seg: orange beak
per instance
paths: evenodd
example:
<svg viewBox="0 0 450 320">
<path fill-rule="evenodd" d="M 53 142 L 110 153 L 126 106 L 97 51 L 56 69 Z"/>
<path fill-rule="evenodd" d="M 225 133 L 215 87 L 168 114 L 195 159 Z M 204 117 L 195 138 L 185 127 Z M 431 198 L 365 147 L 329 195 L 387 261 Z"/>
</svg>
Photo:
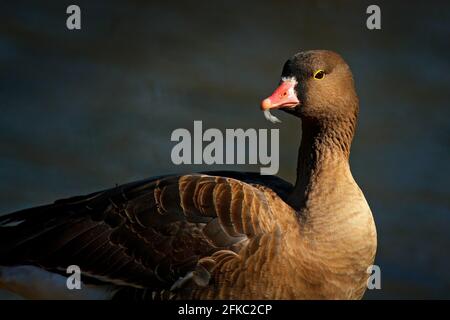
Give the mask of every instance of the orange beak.
<svg viewBox="0 0 450 320">
<path fill-rule="evenodd" d="M 280 85 L 273 93 L 271 96 L 263 100 L 261 104 L 261 109 L 264 111 L 272 109 L 278 109 L 284 107 L 289 107 L 291 108 L 297 106 L 300 102 L 297 96 L 295 91 L 295 87 L 297 83 L 295 80 L 284 80 Z"/>
</svg>

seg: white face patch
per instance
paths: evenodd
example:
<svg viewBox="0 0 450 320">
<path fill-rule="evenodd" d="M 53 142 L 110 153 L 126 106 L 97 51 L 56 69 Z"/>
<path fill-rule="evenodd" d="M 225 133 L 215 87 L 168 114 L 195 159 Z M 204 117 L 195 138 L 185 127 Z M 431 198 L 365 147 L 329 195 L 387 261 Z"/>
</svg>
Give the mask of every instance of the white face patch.
<svg viewBox="0 0 450 320">
<path fill-rule="evenodd" d="M 280 79 L 284 82 L 287 81 L 291 81 L 295 82 L 296 85 L 298 82 L 296 78 L 294 77 L 283 77 Z"/>
<path fill-rule="evenodd" d="M 270 110 L 266 110 L 263 112 L 264 114 L 265 119 L 273 123 L 281 123 L 281 120 L 280 120 L 275 116 L 270 113 Z"/>
</svg>

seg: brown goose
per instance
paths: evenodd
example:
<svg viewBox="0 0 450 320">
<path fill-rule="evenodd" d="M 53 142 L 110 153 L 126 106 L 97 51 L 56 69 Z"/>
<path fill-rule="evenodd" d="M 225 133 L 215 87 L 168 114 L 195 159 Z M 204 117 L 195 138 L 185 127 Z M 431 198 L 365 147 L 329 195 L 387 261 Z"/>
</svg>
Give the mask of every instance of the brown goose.
<svg viewBox="0 0 450 320">
<path fill-rule="evenodd" d="M 371 212 L 362 192 L 352 177 L 348 160 L 358 112 L 358 101 L 349 67 L 339 55 L 333 52 L 317 50 L 297 53 L 284 64 L 280 85 L 273 95 L 263 101 L 262 107 L 268 120 L 276 120 L 270 113 L 270 109 L 280 109 L 302 119 L 302 139 L 299 151 L 297 180 L 294 186 L 276 177 L 252 173 L 218 172 L 159 177 L 120 186 L 88 195 L 59 200 L 52 204 L 20 211 L 0 217 L 0 264 L 2 268 L 0 286 L 33 297 L 39 297 L 38 293 L 30 294 L 30 288 L 26 289 L 15 271 L 30 274 L 42 272 L 39 279 L 57 279 L 69 265 L 78 265 L 82 272 L 85 297 L 167 299 L 360 299 L 364 293 L 368 276 L 367 268 L 373 263 L 376 249 L 376 231 Z M 35 284 L 32 289 L 50 297 L 50 288 L 70 296 L 64 282 L 53 281 L 57 284 Z"/>
</svg>

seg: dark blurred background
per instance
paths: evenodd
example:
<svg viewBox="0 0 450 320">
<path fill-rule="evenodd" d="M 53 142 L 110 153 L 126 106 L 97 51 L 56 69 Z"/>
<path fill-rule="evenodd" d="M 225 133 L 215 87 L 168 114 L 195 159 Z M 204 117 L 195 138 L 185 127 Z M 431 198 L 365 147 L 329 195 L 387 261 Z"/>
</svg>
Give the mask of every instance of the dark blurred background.
<svg viewBox="0 0 450 320">
<path fill-rule="evenodd" d="M 259 109 L 259 100 L 269 94 L 278 82 L 281 68 L 286 59 L 297 51 L 311 49 L 330 49 L 341 53 L 353 70 L 361 104 L 360 118 L 351 158 L 353 173 L 371 206 L 377 224 L 379 246 L 376 263 L 382 270 L 382 289 L 367 291 L 365 298 L 450 298 L 450 175 L 449 171 L 450 113 L 449 105 L 450 85 L 450 4 L 443 1 L 416 1 L 376 2 L 382 10 L 382 30 L 372 32 L 366 28 L 366 9 L 371 1 L 218 1 L 172 2 L 168 1 L 0 1 L 0 214 L 53 201 L 58 198 L 87 193 L 134 180 L 165 173 L 212 169 L 259 170 L 259 166 L 174 166 L 170 160 L 171 132 L 177 128 L 193 129 L 193 120 L 203 120 L 203 128 L 280 128 L 280 176 L 293 182 L 301 129 L 297 119 L 281 113 L 276 113 L 284 122 L 278 126 L 265 121 Z M 66 30 L 66 6 L 76 3 L 82 8 L 82 31 Z"/>
</svg>

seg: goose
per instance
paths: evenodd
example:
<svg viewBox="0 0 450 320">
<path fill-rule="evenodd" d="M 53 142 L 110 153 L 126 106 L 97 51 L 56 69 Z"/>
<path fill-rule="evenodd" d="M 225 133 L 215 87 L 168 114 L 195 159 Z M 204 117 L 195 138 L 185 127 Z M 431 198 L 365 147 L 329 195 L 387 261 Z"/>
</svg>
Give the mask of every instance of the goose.
<svg viewBox="0 0 450 320">
<path fill-rule="evenodd" d="M 278 121 L 271 111 L 279 109 L 301 119 L 302 136 L 298 156 L 296 181 L 294 185 L 277 177 L 248 172 L 219 171 L 159 176 L 82 196 L 58 200 L 50 204 L 19 211 L 0 217 L 0 286 L 25 297 L 40 298 L 158 299 L 359 299 L 363 297 L 369 276 L 367 270 L 374 262 L 376 250 L 376 229 L 369 205 L 351 173 L 349 162 L 350 149 L 356 126 L 359 104 L 350 68 L 339 54 L 324 49 L 298 52 L 284 63 L 279 86 L 270 97 L 262 101 L 261 108 L 268 120 Z M 66 286 L 66 270 L 69 265 L 79 266 L 83 285 L 81 290 L 68 290 Z M 35 280 L 23 281 L 28 276 L 36 275 Z"/>
</svg>

